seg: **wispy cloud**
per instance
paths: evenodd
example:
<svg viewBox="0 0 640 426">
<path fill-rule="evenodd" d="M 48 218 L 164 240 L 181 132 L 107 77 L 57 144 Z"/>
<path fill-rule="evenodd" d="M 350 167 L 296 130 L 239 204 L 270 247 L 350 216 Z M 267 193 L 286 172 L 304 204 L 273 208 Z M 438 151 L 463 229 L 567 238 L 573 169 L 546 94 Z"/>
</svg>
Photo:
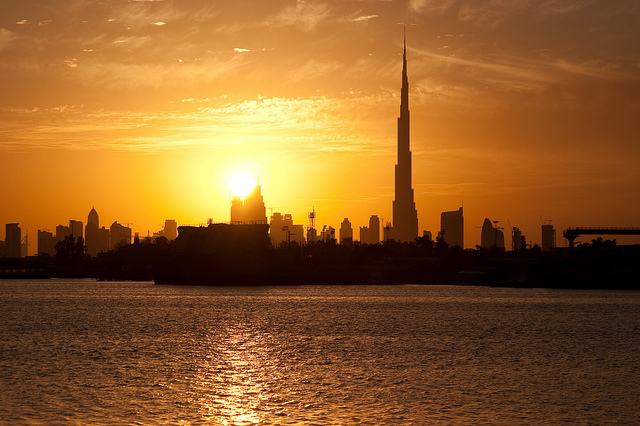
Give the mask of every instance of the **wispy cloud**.
<svg viewBox="0 0 640 426">
<path fill-rule="evenodd" d="M 537 7 L 543 12 L 551 14 L 559 14 L 572 13 L 590 6 L 596 2 L 596 0 L 546 0 L 538 3 Z"/>
<path fill-rule="evenodd" d="M 551 58 L 534 59 L 502 53 L 501 55 L 489 54 L 485 56 L 467 56 L 461 55 L 453 56 L 429 51 L 412 49 L 416 53 L 431 60 L 435 60 L 443 66 L 459 66 L 482 72 L 482 74 L 475 74 L 474 77 L 488 81 L 496 82 L 500 81 L 510 84 L 519 81 L 523 83 L 528 82 L 539 88 L 538 84 L 549 84 L 573 77 L 578 76 L 614 81 L 625 79 L 638 79 L 638 76 L 631 75 L 600 61 L 577 62 L 559 58 L 555 59 Z"/>
<path fill-rule="evenodd" d="M 232 102 L 223 97 L 218 99 L 198 100 L 186 99 L 180 108 L 172 111 L 134 112 L 94 110 L 84 106 L 64 106 L 48 109 L 0 110 L 0 148 L 9 149 L 58 148 L 76 150 L 96 150 L 153 152 L 179 149 L 189 146 L 227 146 L 242 142 L 244 147 L 252 146 L 256 149 L 321 153 L 340 152 L 358 156 L 385 155 L 393 153 L 393 144 L 380 141 L 378 132 L 369 124 L 354 124 L 368 116 L 365 110 L 379 108 L 380 98 L 370 97 L 349 99 L 309 98 L 262 98 Z M 353 128 L 370 129 L 371 133 L 353 132 Z"/>
<path fill-rule="evenodd" d="M 409 0 L 409 8 L 411 11 L 420 13 L 429 16 L 439 16 L 447 12 L 456 2 L 456 0 Z"/>
<path fill-rule="evenodd" d="M 266 24 L 273 26 L 295 26 L 309 32 L 314 31 L 321 22 L 327 19 L 331 12 L 330 8 L 326 3 L 316 2 L 310 2 L 298 0 L 295 5 L 287 6 L 278 14 L 268 19 Z"/>
<path fill-rule="evenodd" d="M 359 16 L 352 18 L 353 23 L 354 22 L 358 22 L 367 21 L 378 17 L 379 15 L 374 14 L 372 15 L 365 15 Z"/>
<path fill-rule="evenodd" d="M 459 20 L 463 22 L 470 22 L 477 26 L 491 28 L 496 26 L 514 16 L 522 13 L 530 7 L 530 0 L 512 0 L 508 2 L 504 2 L 497 0 L 478 0 L 472 3 L 465 3 L 461 5 L 458 14 Z"/>
<path fill-rule="evenodd" d="M 313 59 L 310 59 L 303 65 L 297 69 L 289 72 L 289 80 L 293 83 L 303 80 L 312 80 L 330 74 L 343 68 L 343 64 L 336 62 L 318 62 Z"/>
<path fill-rule="evenodd" d="M 0 50 L 1 50 L 7 47 L 11 42 L 14 38 L 14 34 L 10 31 L 4 28 L 0 28 Z"/>
<path fill-rule="evenodd" d="M 597 0 L 543 0 L 539 1 L 523 0 L 512 0 L 508 1 L 498 0 L 475 0 L 471 1 L 459 0 L 409 0 L 409 10 L 425 16 L 441 16 L 447 13 L 453 13 L 457 15 L 459 21 L 469 23 L 479 27 L 493 28 L 515 17 L 525 15 L 543 17 L 547 15 L 559 15 L 575 13 L 593 7 L 597 4 Z M 637 6 L 622 2 L 615 5 L 606 5 L 610 13 L 616 10 L 622 10 L 638 12 Z"/>
</svg>

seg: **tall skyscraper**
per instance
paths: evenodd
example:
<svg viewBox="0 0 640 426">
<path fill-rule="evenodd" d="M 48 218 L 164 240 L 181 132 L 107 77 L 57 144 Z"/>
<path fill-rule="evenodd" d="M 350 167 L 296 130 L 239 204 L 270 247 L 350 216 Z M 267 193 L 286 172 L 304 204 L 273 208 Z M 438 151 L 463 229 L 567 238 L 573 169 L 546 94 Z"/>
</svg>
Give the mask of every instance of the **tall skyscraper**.
<svg viewBox="0 0 640 426">
<path fill-rule="evenodd" d="M 74 220 L 70 220 L 69 223 L 69 227 L 71 231 L 71 233 L 78 241 L 78 238 L 83 238 L 84 240 L 83 227 L 83 223 L 80 221 Z"/>
<path fill-rule="evenodd" d="M 97 229 L 99 226 L 99 216 L 97 212 L 93 206 L 90 212 L 89 211 L 88 217 L 87 224 L 94 224 Z"/>
<path fill-rule="evenodd" d="M 131 244 L 132 237 L 132 233 L 131 228 L 123 226 L 116 221 L 114 221 L 110 228 L 110 235 L 111 239 L 110 246 L 111 250 L 114 250 L 118 245 L 127 244 Z"/>
<path fill-rule="evenodd" d="M 380 218 L 376 215 L 372 215 L 369 220 L 369 227 L 360 227 L 360 242 L 364 244 L 376 244 L 380 243 Z"/>
<path fill-rule="evenodd" d="M 391 237 L 398 241 L 413 241 L 418 235 L 418 225 L 417 212 L 414 200 L 414 191 L 412 187 L 412 158 L 410 148 L 410 115 L 408 102 L 409 94 L 407 71 L 406 44 L 406 33 L 404 39 L 400 116 L 398 120 L 397 161 L 395 168 L 395 198 L 393 202 L 393 227 L 391 231 Z"/>
<path fill-rule="evenodd" d="M 109 235 L 110 231 L 104 227 L 99 228 L 99 216 L 95 208 L 92 208 L 88 215 L 87 224 L 85 228 L 85 242 L 87 249 L 87 253 L 92 256 L 96 256 L 99 252 L 107 252 L 109 249 Z"/>
<path fill-rule="evenodd" d="M 37 255 L 49 254 L 51 256 L 55 256 L 55 246 L 56 240 L 53 233 L 46 231 L 42 230 L 38 230 L 37 235 Z"/>
<path fill-rule="evenodd" d="M 556 232 L 552 224 L 548 223 L 549 224 L 543 224 L 541 228 L 542 228 L 542 251 L 548 251 L 556 245 Z"/>
<path fill-rule="evenodd" d="M 21 228 L 19 227 L 19 223 L 7 223 L 5 226 L 5 253 L 6 257 L 11 258 L 21 258 L 21 241 L 22 243 Z"/>
<path fill-rule="evenodd" d="M 237 196 L 233 197 L 231 204 L 230 224 L 267 224 L 266 210 L 262 195 L 261 194 L 261 186 L 257 185 L 252 190 L 244 199 Z"/>
<path fill-rule="evenodd" d="M 341 226 L 339 232 L 339 240 L 340 244 L 347 242 L 351 243 L 353 240 L 353 231 L 351 223 L 348 219 L 349 218 L 344 218 L 344 219 L 341 224 Z"/>
<path fill-rule="evenodd" d="M 500 248 L 505 249 L 504 238 L 504 234 L 502 230 L 496 224 L 495 227 L 489 218 L 485 218 L 482 228 L 481 235 L 481 247 L 488 249 L 492 247 Z"/>
<path fill-rule="evenodd" d="M 450 211 L 441 213 L 441 228 L 440 235 L 451 247 L 457 245 L 464 249 L 464 226 L 463 209 L 461 206 L 458 210 Z"/>
</svg>

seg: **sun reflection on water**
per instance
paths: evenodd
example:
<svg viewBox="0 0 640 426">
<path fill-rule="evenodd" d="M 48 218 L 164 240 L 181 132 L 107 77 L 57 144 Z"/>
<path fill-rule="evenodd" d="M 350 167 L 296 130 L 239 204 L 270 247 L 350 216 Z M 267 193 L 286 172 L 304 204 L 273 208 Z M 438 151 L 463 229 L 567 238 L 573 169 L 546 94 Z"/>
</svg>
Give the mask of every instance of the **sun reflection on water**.
<svg viewBox="0 0 640 426">
<path fill-rule="evenodd" d="M 221 334 L 209 336 L 210 355 L 200 367 L 196 381 L 197 387 L 202 390 L 200 403 L 204 418 L 217 424 L 238 426 L 258 424 L 264 421 L 264 413 L 269 410 L 267 406 L 269 381 L 274 379 L 273 361 L 269 360 L 267 340 L 262 333 L 242 326 L 227 326 Z"/>
</svg>

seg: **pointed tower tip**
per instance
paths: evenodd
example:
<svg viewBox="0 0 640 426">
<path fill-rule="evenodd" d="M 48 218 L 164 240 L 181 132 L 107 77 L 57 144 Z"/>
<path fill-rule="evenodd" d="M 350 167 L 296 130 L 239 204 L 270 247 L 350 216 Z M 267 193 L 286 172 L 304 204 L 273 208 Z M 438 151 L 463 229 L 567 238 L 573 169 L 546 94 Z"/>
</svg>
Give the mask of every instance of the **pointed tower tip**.
<svg viewBox="0 0 640 426">
<path fill-rule="evenodd" d="M 406 42 L 406 25 L 403 25 L 403 56 L 405 62 L 406 60 L 407 53 Z"/>
</svg>

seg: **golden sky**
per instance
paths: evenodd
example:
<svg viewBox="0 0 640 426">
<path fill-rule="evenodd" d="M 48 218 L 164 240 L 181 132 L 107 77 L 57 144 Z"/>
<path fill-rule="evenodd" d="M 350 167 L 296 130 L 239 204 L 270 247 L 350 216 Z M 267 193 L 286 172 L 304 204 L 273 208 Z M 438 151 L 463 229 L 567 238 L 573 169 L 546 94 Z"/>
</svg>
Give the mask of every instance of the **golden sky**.
<svg viewBox="0 0 640 426">
<path fill-rule="evenodd" d="M 187 224 L 229 220 L 229 176 L 243 170 L 259 177 L 267 207 L 293 215 L 294 221 L 306 224 L 306 213 L 315 206 L 318 225 L 338 226 L 348 216 L 355 228 L 366 224 L 371 213 L 391 221 L 399 93 L 401 81 L 402 23 L 407 25 L 414 186 L 420 228 L 438 232 L 440 212 L 457 209 L 464 201 L 466 247 L 476 246 L 484 217 L 520 227 L 530 242 L 540 242 L 540 219 L 553 219 L 562 246 L 561 229 L 571 226 L 640 226 L 640 4 L 627 0 L 500 0 L 320 1 L 242 0 L 238 1 L 2 0 L 0 8 L 0 237 L 4 238 L 4 222 L 19 222 L 29 233 L 34 253 L 37 231 L 85 218 L 94 205 L 103 225 L 127 221 L 141 235 L 158 230 L 166 218 Z"/>
</svg>

